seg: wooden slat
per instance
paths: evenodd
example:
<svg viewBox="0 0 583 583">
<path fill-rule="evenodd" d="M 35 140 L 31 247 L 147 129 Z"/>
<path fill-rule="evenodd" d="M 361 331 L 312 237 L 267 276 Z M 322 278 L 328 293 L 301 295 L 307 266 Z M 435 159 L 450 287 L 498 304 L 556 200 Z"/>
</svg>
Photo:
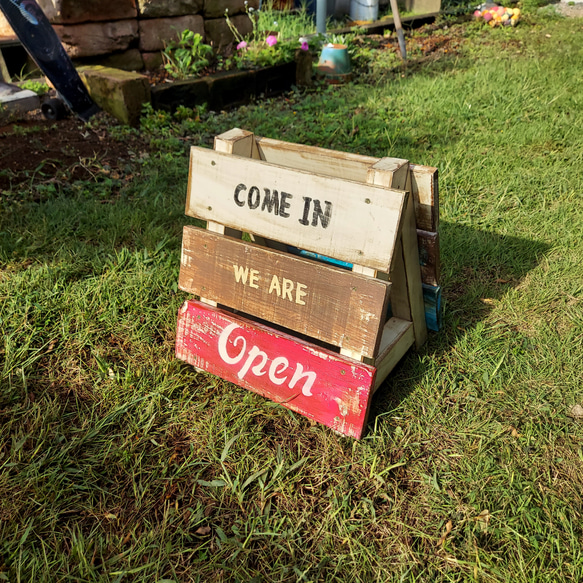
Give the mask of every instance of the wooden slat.
<svg viewBox="0 0 583 583">
<path fill-rule="evenodd" d="M 242 129 L 234 128 L 215 137 L 214 142 L 214 150 L 229 154 L 256 159 L 261 159 L 256 145 L 255 137 L 253 133 Z"/>
<path fill-rule="evenodd" d="M 421 268 L 422 283 L 438 287 L 440 278 L 440 263 L 439 240 L 439 233 L 429 232 L 417 229 L 417 239 L 419 251 L 419 261 Z"/>
<path fill-rule="evenodd" d="M 366 182 L 369 168 L 380 160 L 379 158 L 335 151 L 316 147 L 289 143 L 278 140 L 256 137 L 256 141 L 261 159 L 279 165 L 355 181 Z M 438 172 L 436 168 L 417 164 L 410 164 L 412 179 L 411 190 L 414 198 L 417 224 L 417 228 L 429 231 L 437 231 L 439 226 Z M 389 160 L 399 160 L 392 158 L 385 158 Z M 396 185 L 392 188 L 401 188 Z"/>
<path fill-rule="evenodd" d="M 381 331 L 385 321 L 390 284 L 341 269 L 219 235 L 191 226 L 185 226 L 183 234 L 183 243 L 179 287 L 183 290 L 291 330 L 372 358 L 376 355 Z"/>
<path fill-rule="evenodd" d="M 403 264 L 400 264 L 401 256 L 395 256 L 394 262 L 397 267 L 390 278 L 393 283 L 393 292 L 391 296 L 391 304 L 393 315 L 413 322 L 413 327 L 416 343 L 418 349 L 424 344 L 427 338 L 427 331 L 420 270 L 414 207 L 413 200 L 409 198 L 404 211 L 401 232 L 401 248 Z M 402 161 L 401 166 L 396 165 L 390 160 L 381 159 L 378 163 L 371 167 L 368 174 L 367 180 L 375 185 L 390 186 L 397 184 L 401 188 L 411 188 L 411 177 L 408 161 Z"/>
<path fill-rule="evenodd" d="M 418 349 L 427 341 L 427 327 L 425 317 L 425 310 L 423 296 L 417 239 L 413 200 L 409 199 L 403 220 L 402 237 L 402 248 L 405 267 L 407 287 L 415 338 L 416 349 Z"/>
<path fill-rule="evenodd" d="M 427 231 L 437 232 L 439 228 L 439 205 L 438 182 L 438 169 L 431 167 L 411 164 L 411 172 L 412 180 L 411 191 L 415 205 L 416 224 L 417 228 Z"/>
<path fill-rule="evenodd" d="M 290 169 L 254 160 L 193 147 L 191 151 L 191 167 L 186 214 L 221 223 L 232 228 L 246 230 L 261 236 L 342 260 L 367 266 L 382 271 L 389 271 L 406 193 Z M 277 190 L 278 204 L 269 205 L 266 194 L 273 198 Z"/>
<path fill-rule="evenodd" d="M 198 368 L 257 393 L 348 436 L 360 438 L 364 430 L 372 388 L 375 383 L 375 368 L 344 357 L 270 328 L 196 301 L 188 300 L 179 311 L 176 344 L 176 356 Z"/>
<path fill-rule="evenodd" d="M 436 332 L 440 330 L 442 326 L 442 292 L 440 286 L 432 286 L 423 284 L 423 293 L 425 309 L 425 315 L 428 329 Z"/>
<path fill-rule="evenodd" d="M 257 136 L 256 141 L 261 159 L 267 162 L 287 167 L 321 174 L 347 180 L 352 180 L 364 183 L 366 179 L 368 168 L 379 160 L 377 158 L 336 151 L 317 147 L 291 143 Z"/>
<path fill-rule="evenodd" d="M 375 361 L 375 366 L 377 370 L 377 375 L 374 388 L 375 392 L 407 351 L 414 343 L 415 341 L 412 323 L 398 318 L 392 318 L 387 321 L 384 329 L 379 350 L 379 354 Z"/>
</svg>

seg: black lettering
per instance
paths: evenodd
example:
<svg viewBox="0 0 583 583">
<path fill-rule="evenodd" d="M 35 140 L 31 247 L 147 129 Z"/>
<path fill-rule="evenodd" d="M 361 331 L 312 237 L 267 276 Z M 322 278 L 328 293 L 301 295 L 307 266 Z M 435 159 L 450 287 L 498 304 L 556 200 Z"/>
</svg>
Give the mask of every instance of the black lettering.
<svg viewBox="0 0 583 583">
<path fill-rule="evenodd" d="M 320 219 L 323 229 L 327 228 L 331 217 L 332 207 L 332 203 L 325 201 L 325 210 L 323 213 L 319 200 L 314 199 L 313 204 L 314 204 L 314 208 L 312 220 L 312 226 L 317 228 L 318 224 L 318 218 Z"/>
<path fill-rule="evenodd" d="M 270 190 L 264 187 L 265 196 L 262 204 L 261 211 L 267 209 L 269 213 L 274 212 L 275 216 L 279 214 L 279 196 L 277 190 L 273 190 L 273 195 L 271 195 Z"/>
<path fill-rule="evenodd" d="M 290 208 L 290 203 L 287 202 L 288 197 L 289 199 L 293 198 L 293 195 L 282 191 L 281 196 L 280 208 L 279 212 L 279 216 L 286 218 L 289 218 L 290 214 L 287 211 L 288 208 Z"/>
<path fill-rule="evenodd" d="M 247 190 L 247 186 L 241 183 L 236 188 L 234 194 L 234 198 L 235 202 L 239 207 L 243 207 L 246 203 L 243 201 L 239 200 L 238 196 L 241 191 Z"/>
<path fill-rule="evenodd" d="M 259 207 L 260 203 L 260 190 L 254 186 L 250 188 L 248 195 L 248 205 L 250 209 L 255 209 Z"/>
<path fill-rule="evenodd" d="M 309 211 L 310 204 L 312 200 L 310 197 L 303 197 L 304 203 L 303 217 L 298 221 L 302 224 L 306 226 L 309 225 L 308 215 Z"/>
</svg>

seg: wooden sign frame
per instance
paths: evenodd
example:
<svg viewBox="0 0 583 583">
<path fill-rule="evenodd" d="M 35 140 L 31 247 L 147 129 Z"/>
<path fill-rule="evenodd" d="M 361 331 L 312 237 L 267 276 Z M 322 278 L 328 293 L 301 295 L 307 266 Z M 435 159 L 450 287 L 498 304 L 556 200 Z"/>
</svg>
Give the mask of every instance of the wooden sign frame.
<svg viewBox="0 0 583 583">
<path fill-rule="evenodd" d="M 193 365 L 267 397 L 349 436 L 362 437 L 372 396 L 409 348 L 422 346 L 427 337 L 427 323 L 435 327 L 440 315 L 426 312 L 440 306 L 439 261 L 437 169 L 394 158 L 372 158 L 256 137 L 250 132 L 235 128 L 215 138 L 214 151 L 192 147 L 186 213 L 207 221 L 207 230 L 187 226 L 184 231 L 179 287 L 201 299 L 187 301 L 180 311 L 176 347 L 177 356 Z M 298 392 L 300 378 L 311 386 Z"/>
</svg>

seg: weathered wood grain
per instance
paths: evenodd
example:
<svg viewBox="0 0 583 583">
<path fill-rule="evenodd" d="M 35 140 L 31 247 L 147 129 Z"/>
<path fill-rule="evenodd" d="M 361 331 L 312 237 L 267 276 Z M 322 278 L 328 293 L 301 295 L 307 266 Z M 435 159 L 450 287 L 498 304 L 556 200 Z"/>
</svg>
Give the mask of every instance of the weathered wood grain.
<svg viewBox="0 0 583 583">
<path fill-rule="evenodd" d="M 294 144 L 267 138 L 255 137 L 260 157 L 265 161 L 293 168 L 360 182 L 366 182 L 369 168 L 381 159 L 298 144 Z M 437 231 L 439 226 L 439 211 L 438 172 L 436 168 L 417 164 L 410 164 L 411 178 L 411 191 L 414 199 L 417 228 L 429 231 Z M 395 158 L 384 158 L 388 160 L 399 160 Z M 392 188 L 405 188 L 399 185 Z"/>
<path fill-rule="evenodd" d="M 247 230 L 258 235 L 335 258 L 388 272 L 406 196 L 402 191 L 380 188 L 282 167 L 254 160 L 193 147 L 191 151 L 191 171 L 186 211 L 188 215 L 220 223 L 235 229 Z"/>
<path fill-rule="evenodd" d="M 416 229 L 415 211 L 412 199 L 408 198 L 405 209 L 402 215 L 402 223 L 400 231 L 403 266 L 400 265 L 401 256 L 394 257 L 395 269 L 392 274 L 393 290 L 391 296 L 391 306 L 393 310 L 393 315 L 412 320 L 417 350 L 423 345 L 427 338 L 427 331 L 423 298 Z M 367 179 L 371 183 L 387 187 L 397 185 L 401 188 L 409 188 L 411 181 L 411 175 L 408 162 L 402 161 L 402 165 L 395 164 L 389 159 L 382 159 L 370 168 Z"/>
<path fill-rule="evenodd" d="M 375 382 L 375 368 L 338 355 L 251 321 L 189 299 L 179 311 L 176 345 L 176 356 L 200 369 L 255 392 L 307 417 L 330 427 L 336 431 L 358 439 L 362 436 L 366 423 L 371 392 Z"/>
<path fill-rule="evenodd" d="M 428 231 L 437 232 L 439 228 L 439 203 L 438 180 L 438 169 L 431 167 L 411 164 L 411 179 L 412 177 L 411 192 L 415 206 L 416 225 L 417 229 Z"/>
<path fill-rule="evenodd" d="M 301 170 L 334 177 L 345 180 L 352 180 L 364 183 L 366 179 L 368 167 L 376 163 L 378 158 L 331 150 L 318 147 L 292 143 L 261 137 L 255 137 L 261 159 L 267 162 Z"/>
<path fill-rule="evenodd" d="M 438 332 L 442 326 L 443 313 L 442 304 L 442 290 L 440 286 L 432 286 L 423 284 L 423 293 L 424 299 L 426 320 L 428 329 Z"/>
<path fill-rule="evenodd" d="M 355 274 L 345 270 L 216 234 L 191 226 L 185 226 L 183 240 L 179 287 L 185 291 L 305 335 L 371 357 L 375 356 L 386 314 L 390 283 Z"/>
<path fill-rule="evenodd" d="M 413 323 L 393 317 L 388 320 L 384 328 L 378 356 L 373 363 L 377 370 L 377 374 L 374 389 L 375 392 L 407 351 L 415 342 L 413 327 Z"/>
<path fill-rule="evenodd" d="M 417 237 L 419 252 L 419 261 L 421 269 L 422 281 L 425 284 L 438 287 L 440 278 L 440 260 L 439 233 L 425 231 L 417 229 Z"/>
</svg>

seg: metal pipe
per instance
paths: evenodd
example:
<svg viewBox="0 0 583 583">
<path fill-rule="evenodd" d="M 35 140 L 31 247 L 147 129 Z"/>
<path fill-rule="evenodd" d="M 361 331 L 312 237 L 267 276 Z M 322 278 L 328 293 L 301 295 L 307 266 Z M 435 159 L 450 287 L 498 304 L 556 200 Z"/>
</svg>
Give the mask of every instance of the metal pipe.
<svg viewBox="0 0 583 583">
<path fill-rule="evenodd" d="M 317 32 L 320 34 L 326 34 L 326 22 L 327 0 L 317 0 L 316 11 L 316 22 Z"/>
</svg>

